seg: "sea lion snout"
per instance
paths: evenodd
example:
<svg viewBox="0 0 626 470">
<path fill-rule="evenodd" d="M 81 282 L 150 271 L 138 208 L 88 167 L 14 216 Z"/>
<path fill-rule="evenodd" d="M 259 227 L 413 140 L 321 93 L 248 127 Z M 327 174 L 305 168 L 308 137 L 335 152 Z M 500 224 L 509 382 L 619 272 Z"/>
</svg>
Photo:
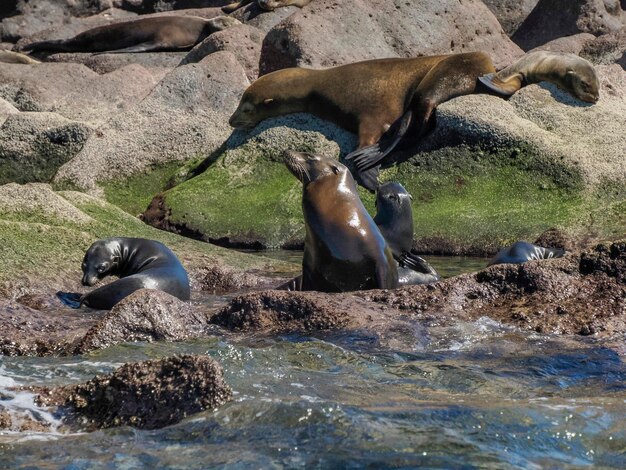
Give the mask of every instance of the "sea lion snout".
<svg viewBox="0 0 626 470">
<path fill-rule="evenodd" d="M 86 273 L 85 273 L 82 278 L 82 285 L 85 286 L 93 286 L 98 280 L 98 276 L 94 274 Z"/>
</svg>

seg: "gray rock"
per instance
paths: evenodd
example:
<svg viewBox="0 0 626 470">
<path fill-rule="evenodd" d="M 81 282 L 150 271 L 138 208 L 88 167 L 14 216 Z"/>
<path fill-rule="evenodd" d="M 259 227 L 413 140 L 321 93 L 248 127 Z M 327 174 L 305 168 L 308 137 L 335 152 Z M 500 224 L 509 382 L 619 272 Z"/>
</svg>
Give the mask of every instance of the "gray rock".
<svg viewBox="0 0 626 470">
<path fill-rule="evenodd" d="M 599 35 L 621 30 L 626 23 L 626 14 L 622 9 L 619 0 L 540 0 L 536 7 L 521 25 L 512 37 L 513 41 L 526 51 L 558 38 L 584 32 Z"/>
<path fill-rule="evenodd" d="M 4 99 L 0 98 L 0 127 L 3 124 L 9 115 L 19 113 L 19 110 L 10 103 Z"/>
<path fill-rule="evenodd" d="M 264 32 L 254 27 L 247 25 L 238 25 L 223 31 L 217 32 L 211 35 L 189 52 L 182 61 L 181 65 L 198 62 L 208 55 L 218 51 L 228 51 L 234 54 L 246 71 L 246 75 L 251 82 L 258 77 L 262 40 L 263 42 Z"/>
<path fill-rule="evenodd" d="M 164 292 L 154 290 L 142 289 L 132 294 L 121 301 L 96 324 L 87 333 L 76 349 L 76 353 L 81 354 L 92 350 L 105 348 L 122 342 L 141 341 L 180 341 L 193 337 L 202 336 L 208 324 L 208 318 L 189 303 L 180 300 Z"/>
<path fill-rule="evenodd" d="M 99 74 L 106 74 L 130 65 L 135 64 L 140 65 L 150 72 L 160 80 L 167 73 L 176 67 L 187 54 L 187 52 L 155 52 L 153 53 L 126 53 L 104 54 L 80 53 L 57 53 L 46 56 L 45 60 L 48 62 L 69 62 L 82 64 Z"/>
<path fill-rule="evenodd" d="M 79 187 L 95 189 L 96 182 L 127 176 L 145 171 L 148 167 L 175 161 L 184 161 L 211 152 L 220 146 L 230 132 L 228 117 L 236 108 L 240 95 L 249 83 L 241 66 L 234 55 L 228 52 L 216 52 L 197 63 L 178 67 L 164 78 L 142 102 L 127 111 L 116 116 L 100 127 L 76 158 L 61 168 L 55 177 L 56 182 L 70 181 Z"/>
<path fill-rule="evenodd" d="M 92 130 L 83 123 L 71 121 L 55 113 L 26 113 L 10 114 L 0 129 L 0 184 L 11 182 L 25 183 L 30 182 L 47 182 L 52 179 L 59 167 L 68 161 L 80 151 Z"/>
<path fill-rule="evenodd" d="M 623 68 L 623 59 L 626 52 L 626 28 L 618 32 L 605 34 L 586 42 L 580 53 L 581 56 L 597 64 L 609 64 L 617 62 L 621 59 Z"/>
<path fill-rule="evenodd" d="M 262 9 L 254 2 L 246 6 L 237 10 L 230 15 L 244 23 L 255 27 L 267 33 L 274 27 L 282 21 L 300 10 L 300 8 L 291 6 L 277 9 L 273 11 L 269 12 Z"/>
<path fill-rule="evenodd" d="M 542 50 L 556 52 L 570 53 L 579 55 L 586 45 L 588 43 L 596 38 L 593 34 L 587 33 L 580 33 L 569 36 L 561 37 L 539 46 L 528 52 L 532 52 Z"/>
<path fill-rule="evenodd" d="M 537 4 L 539 0 L 482 0 L 485 4 L 494 14 L 509 37 L 513 35 L 520 25 L 528 16 L 533 9 Z"/>
<path fill-rule="evenodd" d="M 264 40 L 260 68 L 260 74 L 291 66 L 328 67 L 362 60 L 385 57 L 404 57 L 433 54 L 467 52 L 481 50 L 491 55 L 496 66 L 509 64 L 523 52 L 510 41 L 493 15 L 482 2 L 475 0 L 460 2 L 456 0 L 445 0 L 438 2 L 390 2 L 386 0 L 347 0 L 340 2 L 329 0 L 318 0 L 291 15 L 271 30 Z"/>
</svg>

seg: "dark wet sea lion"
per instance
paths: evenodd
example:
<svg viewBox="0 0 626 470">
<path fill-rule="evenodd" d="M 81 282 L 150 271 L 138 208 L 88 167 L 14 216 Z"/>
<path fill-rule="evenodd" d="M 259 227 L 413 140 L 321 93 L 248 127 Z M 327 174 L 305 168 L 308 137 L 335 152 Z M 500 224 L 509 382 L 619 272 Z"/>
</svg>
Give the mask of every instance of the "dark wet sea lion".
<svg viewBox="0 0 626 470">
<path fill-rule="evenodd" d="M 412 197 L 399 182 L 387 182 L 378 187 L 376 202 L 377 213 L 374 220 L 392 251 L 394 258 L 399 264 L 399 285 L 425 284 L 439 281 L 439 275 L 429 263 L 414 252 L 412 246 L 413 242 L 414 228 L 411 204 Z"/>
<path fill-rule="evenodd" d="M 416 140 L 434 125 L 433 112 L 437 105 L 454 97 L 475 92 L 478 77 L 495 71 L 492 61 L 486 54 L 479 52 L 472 53 L 411 58 L 395 58 L 364 61 L 322 70 L 291 68 L 276 71 L 261 77 L 244 92 L 239 105 L 229 121 L 233 127 L 252 127 L 262 120 L 270 117 L 297 112 L 308 112 L 333 122 L 349 131 L 359 133 L 358 149 L 375 145 L 385 133 L 386 139 L 380 145 L 384 156 L 408 133 Z M 359 182 L 373 192 L 377 187 L 378 163 L 359 167 L 359 172 L 355 176 Z"/>
<path fill-rule="evenodd" d="M 272 11 L 275 9 L 287 6 L 293 6 L 302 7 L 307 5 L 313 0 L 256 0 L 259 7 L 263 9 L 268 11 Z M 226 13 L 231 13 L 240 8 L 249 4 L 255 0 L 241 0 L 241 1 L 232 3 L 221 8 Z"/>
<path fill-rule="evenodd" d="M 222 30 L 239 23 L 236 19 L 223 16 L 211 19 L 207 19 L 194 16 L 162 16 L 143 18 L 101 26 L 83 32 L 72 38 L 36 42 L 26 45 L 21 49 L 29 51 L 74 52 L 107 52 L 111 53 L 188 50 L 214 32 Z"/>
<path fill-rule="evenodd" d="M 97 309 L 110 309 L 121 300 L 135 291 L 143 288 L 161 290 L 177 297 L 182 300 L 189 300 L 190 296 L 189 280 L 186 271 L 174 253 L 162 243 L 152 240 L 137 238 L 116 237 L 99 240 L 92 244 L 85 254 L 82 265 L 83 276 L 82 281 L 83 285 L 92 286 L 99 280 L 109 275 L 119 275 L 120 279 L 77 298 L 78 294 L 58 293 L 59 297 L 67 304 L 75 308 L 85 305 Z"/>
<path fill-rule="evenodd" d="M 525 85 L 546 81 L 553 83 L 582 101 L 593 103 L 598 102 L 600 84 L 595 70 L 592 64 L 586 60 L 574 54 L 545 51 L 538 51 L 527 54 L 515 63 L 496 73 L 489 74 L 479 79 L 483 84 L 496 93 L 506 96 L 510 96 Z"/>
<path fill-rule="evenodd" d="M 523 241 L 518 241 L 508 247 L 502 249 L 498 253 L 489 263 L 488 266 L 496 264 L 516 264 L 523 263 L 530 260 L 535 260 L 555 258 L 561 257 L 565 254 L 565 250 L 556 248 L 548 248 L 542 247 Z"/>
<path fill-rule="evenodd" d="M 393 256 L 381 233 L 359 198 L 354 180 L 346 167 L 335 160 L 327 157 L 305 153 L 286 151 L 284 155 L 286 166 L 303 184 L 302 206 L 306 231 L 301 289 L 328 292 L 341 292 L 381 288 L 394 288 L 398 286 L 398 274 Z"/>
</svg>

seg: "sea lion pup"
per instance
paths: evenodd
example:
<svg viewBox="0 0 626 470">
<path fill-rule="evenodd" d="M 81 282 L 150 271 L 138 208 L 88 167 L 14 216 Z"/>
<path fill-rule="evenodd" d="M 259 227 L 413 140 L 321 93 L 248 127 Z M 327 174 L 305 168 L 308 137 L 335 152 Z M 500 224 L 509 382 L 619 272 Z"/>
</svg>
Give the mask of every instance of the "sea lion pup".
<svg viewBox="0 0 626 470">
<path fill-rule="evenodd" d="M 398 275 L 391 251 L 381 233 L 359 198 L 354 180 L 346 167 L 335 160 L 327 157 L 287 150 L 283 153 L 286 166 L 303 185 L 302 206 L 306 231 L 302 269 L 301 289 L 328 292 L 344 292 L 356 290 L 394 288 L 398 286 Z"/>
<path fill-rule="evenodd" d="M 399 264 L 398 272 L 400 285 L 428 284 L 439 280 L 439 275 L 429 263 L 414 252 L 412 246 L 414 231 L 411 203 L 412 197 L 399 182 L 388 182 L 379 186 L 376 199 L 377 212 L 374 220 L 392 251 L 394 258 Z"/>
<path fill-rule="evenodd" d="M 535 260 L 555 258 L 564 256 L 566 250 L 555 248 L 548 248 L 542 247 L 523 241 L 518 241 L 508 247 L 502 249 L 498 253 L 489 263 L 488 266 L 496 264 L 516 264 L 523 263 L 530 260 Z"/>
<path fill-rule="evenodd" d="M 346 158 L 354 161 L 358 171 L 363 172 L 380 164 L 384 168 L 403 161 L 386 156 L 402 138 L 403 147 L 412 146 L 435 126 L 435 109 L 437 105 L 454 97 L 475 92 L 494 93 L 501 96 L 509 96 L 527 84 L 545 81 L 553 83 L 574 96 L 584 101 L 594 103 L 599 99 L 599 82 L 593 66 L 587 61 L 575 55 L 543 51 L 527 54 L 510 66 L 497 73 L 492 72 L 476 76 L 482 86 L 476 87 L 470 83 L 472 77 L 462 73 L 461 77 L 470 82 L 458 83 L 457 72 L 451 69 L 435 74 L 429 73 L 417 87 L 406 112 L 377 143 L 358 149 L 350 154 Z M 467 65 L 457 64 L 466 72 Z"/>
<path fill-rule="evenodd" d="M 4 50 L 0 50 L 0 62 L 4 63 L 21 64 L 38 64 L 41 62 L 23 54 L 11 51 Z"/>
<path fill-rule="evenodd" d="M 168 247 L 157 241 L 140 238 L 115 237 L 99 240 L 93 243 L 87 251 L 82 262 L 83 279 L 82 284 L 86 286 L 92 286 L 99 280 L 109 275 L 118 275 L 120 279 L 83 295 L 72 293 L 57 292 L 58 296 L 65 304 L 77 309 L 82 305 L 97 309 L 110 309 L 121 300 L 135 291 L 143 288 L 161 290 L 177 297 L 182 300 L 190 300 L 190 289 L 188 276 L 184 268 L 176 256 Z"/>
<path fill-rule="evenodd" d="M 289 68 L 273 72 L 259 78 L 244 92 L 238 107 L 228 122 L 234 127 L 252 127 L 264 119 L 290 113 L 308 112 L 331 121 L 349 131 L 358 133 L 358 150 L 379 143 L 379 149 L 383 157 L 408 133 L 415 140 L 434 125 L 433 112 L 437 105 L 454 97 L 475 92 L 478 77 L 496 71 L 489 56 L 481 52 L 411 58 L 397 58 L 369 60 L 321 70 L 298 68 Z M 377 186 L 378 172 L 377 166 L 382 157 L 362 167 L 356 159 L 358 171 L 354 177 L 365 187 L 374 193 Z M 384 133 L 386 140 L 379 142 Z"/>
<path fill-rule="evenodd" d="M 595 70 L 592 64 L 586 60 L 574 54 L 545 51 L 538 51 L 527 54 L 515 63 L 496 73 L 488 74 L 479 78 L 480 82 L 499 95 L 509 96 L 528 84 L 546 81 L 556 84 L 558 87 L 585 102 L 594 103 L 598 102 L 600 84 Z"/>
<path fill-rule="evenodd" d="M 287 6 L 296 6 L 301 8 L 309 4 L 313 0 L 256 0 L 259 7 L 263 9 L 268 11 L 272 11 L 275 9 Z M 222 11 L 226 13 L 231 13 L 240 8 L 249 4 L 255 0 L 242 0 L 222 7 Z"/>
<path fill-rule="evenodd" d="M 36 42 L 26 45 L 22 49 L 28 51 L 73 52 L 102 52 L 115 53 L 188 50 L 214 32 L 219 31 L 240 23 L 237 19 L 224 16 L 208 19 L 195 16 L 162 16 L 143 18 L 101 26 L 83 32 L 72 38 Z"/>
</svg>

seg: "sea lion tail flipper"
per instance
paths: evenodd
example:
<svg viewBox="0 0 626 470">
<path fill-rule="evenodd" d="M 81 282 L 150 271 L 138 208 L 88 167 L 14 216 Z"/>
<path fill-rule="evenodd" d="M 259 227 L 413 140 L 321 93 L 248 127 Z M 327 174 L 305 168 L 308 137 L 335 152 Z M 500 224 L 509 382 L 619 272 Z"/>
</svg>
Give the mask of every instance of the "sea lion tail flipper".
<svg viewBox="0 0 626 470">
<path fill-rule="evenodd" d="M 63 52 L 67 51 L 66 40 L 47 40 L 45 41 L 39 41 L 30 43 L 18 48 L 19 51 L 28 52 L 46 51 L 57 52 Z"/>
<path fill-rule="evenodd" d="M 359 171 L 365 171 L 379 164 L 396 146 L 404 136 L 411 124 L 413 114 L 412 110 L 408 110 L 398 119 L 391 126 L 383 135 L 376 144 L 358 149 L 347 155 L 346 159 L 353 161 Z"/>
<path fill-rule="evenodd" d="M 363 171 L 356 170 L 354 175 L 357 182 L 362 186 L 372 193 L 376 192 L 379 186 L 378 178 L 379 174 L 380 166 L 376 166 L 367 170 Z"/>
<path fill-rule="evenodd" d="M 58 291 L 56 294 L 63 304 L 69 307 L 76 309 L 80 308 L 81 304 L 81 294 L 77 293 L 74 293 Z"/>
<path fill-rule="evenodd" d="M 506 80 L 503 80 L 499 78 L 497 73 L 491 73 L 478 77 L 479 80 L 485 87 L 499 95 L 508 96 L 512 95 L 522 87 L 523 80 L 521 74 L 515 74 Z"/>
<path fill-rule="evenodd" d="M 426 274 L 430 274 L 439 279 L 439 276 L 435 269 L 424 259 L 416 254 L 412 252 L 406 252 L 399 256 L 398 261 L 402 267 L 406 267 L 414 271 Z"/>
</svg>

